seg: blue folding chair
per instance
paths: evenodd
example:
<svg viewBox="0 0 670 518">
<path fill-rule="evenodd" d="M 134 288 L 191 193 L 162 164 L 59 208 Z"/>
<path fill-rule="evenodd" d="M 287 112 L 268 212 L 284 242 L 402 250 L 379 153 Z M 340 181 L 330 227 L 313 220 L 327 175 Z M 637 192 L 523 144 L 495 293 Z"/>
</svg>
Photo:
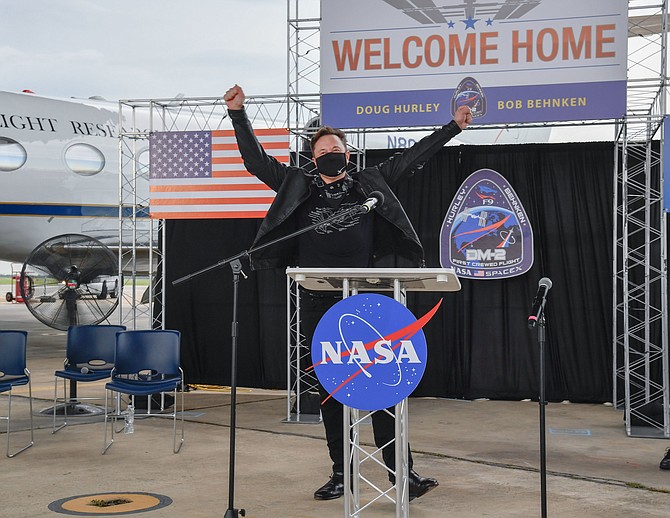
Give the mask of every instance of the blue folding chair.
<svg viewBox="0 0 670 518">
<path fill-rule="evenodd" d="M 70 326 L 68 330 L 66 348 L 66 356 L 63 369 L 55 371 L 54 391 L 53 424 L 52 434 L 67 426 L 68 407 L 80 401 L 96 399 L 102 400 L 102 395 L 98 398 L 88 397 L 84 398 L 77 395 L 77 384 L 102 380 L 110 377 L 114 363 L 116 340 L 116 333 L 127 330 L 125 326 L 119 325 L 83 325 L 79 326 Z M 64 423 L 57 427 L 57 415 L 60 401 L 62 401 Z M 63 399 L 57 397 L 59 379 L 63 379 Z M 69 380 L 70 392 L 68 397 L 66 391 L 66 380 Z"/>
<path fill-rule="evenodd" d="M 184 440 L 184 405 L 183 372 L 180 366 L 180 332 L 171 330 L 143 330 L 119 332 L 116 336 L 115 364 L 111 376 L 111 381 L 106 384 L 105 399 L 105 424 L 103 454 L 110 448 L 114 441 L 116 419 L 124 419 L 129 414 L 117 411 L 110 414 L 108 403 L 110 393 L 124 394 L 131 397 L 126 412 L 132 409 L 134 417 L 171 417 L 173 421 L 173 453 L 179 453 Z M 168 392 L 174 392 L 174 405 L 172 413 L 152 413 L 150 401 L 153 394 Z M 138 414 L 134 412 L 134 396 L 147 396 L 147 412 Z M 181 388 L 181 438 L 177 439 L 178 388 Z M 108 443 L 108 420 L 111 420 L 111 439 Z"/>
<path fill-rule="evenodd" d="M 7 446 L 6 455 L 11 458 L 15 456 L 34 445 L 33 409 L 32 404 L 32 388 L 30 374 L 26 364 L 27 331 L 4 330 L 0 332 L 0 393 L 8 392 L 8 416 L 0 416 L 0 419 L 7 420 Z M 29 389 L 30 431 L 30 443 L 11 454 L 10 450 L 11 415 L 12 401 L 12 388 L 18 386 L 27 385 Z"/>
</svg>

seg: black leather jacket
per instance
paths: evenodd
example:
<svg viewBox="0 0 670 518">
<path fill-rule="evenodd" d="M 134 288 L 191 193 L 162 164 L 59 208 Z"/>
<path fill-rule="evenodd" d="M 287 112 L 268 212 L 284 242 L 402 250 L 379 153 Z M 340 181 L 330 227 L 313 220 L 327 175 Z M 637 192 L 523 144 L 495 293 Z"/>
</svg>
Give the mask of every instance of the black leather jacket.
<svg viewBox="0 0 670 518">
<path fill-rule="evenodd" d="M 450 139 L 462 131 L 454 120 L 446 125 L 427 136 L 402 153 L 397 153 L 381 164 L 350 173 L 355 187 L 366 199 L 374 190 L 383 193 L 384 203 L 374 211 L 374 232 L 373 263 L 392 252 L 409 260 L 413 266 L 424 266 L 423 248 L 415 231 L 402 206 L 391 188 L 440 150 Z M 254 247 L 298 230 L 294 212 L 309 196 L 316 186 L 314 173 L 308 172 L 303 168 L 284 165 L 265 153 L 255 136 L 246 112 L 242 110 L 228 110 L 234 128 L 237 141 L 246 169 L 275 191 L 277 195 L 261 225 L 253 243 Z M 253 269 L 293 266 L 297 266 L 297 238 L 274 245 L 251 254 L 251 264 Z"/>
</svg>

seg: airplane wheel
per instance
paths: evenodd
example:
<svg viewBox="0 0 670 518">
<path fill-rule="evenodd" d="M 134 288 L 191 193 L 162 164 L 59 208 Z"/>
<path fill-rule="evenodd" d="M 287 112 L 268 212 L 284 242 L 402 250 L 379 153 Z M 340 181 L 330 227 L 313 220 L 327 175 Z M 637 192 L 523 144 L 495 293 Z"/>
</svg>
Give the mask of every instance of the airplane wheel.
<svg viewBox="0 0 670 518">
<path fill-rule="evenodd" d="M 7 292 L 6 295 L 6 301 L 8 302 L 12 302 L 13 300 L 13 296 L 11 292 Z"/>
</svg>

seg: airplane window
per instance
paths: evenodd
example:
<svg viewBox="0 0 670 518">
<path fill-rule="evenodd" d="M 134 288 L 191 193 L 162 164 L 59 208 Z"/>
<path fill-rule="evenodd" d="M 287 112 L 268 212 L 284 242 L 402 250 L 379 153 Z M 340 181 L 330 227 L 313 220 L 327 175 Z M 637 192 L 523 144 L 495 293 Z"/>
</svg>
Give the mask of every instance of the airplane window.
<svg viewBox="0 0 670 518">
<path fill-rule="evenodd" d="M 7 137 L 0 137 L 0 172 L 7 172 L 16 170 L 23 166 L 27 159 L 27 154 L 25 148 L 19 143 Z"/>
<path fill-rule="evenodd" d="M 149 149 L 147 148 L 140 151 L 137 155 L 137 167 L 138 175 L 144 177 L 149 178 L 150 156 Z"/>
<path fill-rule="evenodd" d="M 87 176 L 94 175 L 102 171 L 106 163 L 105 158 L 101 151 L 91 145 L 83 143 L 76 143 L 66 148 L 64 157 L 66 165 L 74 172 L 80 175 Z"/>
</svg>

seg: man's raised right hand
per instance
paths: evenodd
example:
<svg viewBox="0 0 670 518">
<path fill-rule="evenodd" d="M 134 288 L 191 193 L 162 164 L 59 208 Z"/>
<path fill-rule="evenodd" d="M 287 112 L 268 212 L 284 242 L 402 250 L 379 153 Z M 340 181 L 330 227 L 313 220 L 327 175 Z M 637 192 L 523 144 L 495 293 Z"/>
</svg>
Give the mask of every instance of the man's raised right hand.
<svg viewBox="0 0 670 518">
<path fill-rule="evenodd" d="M 244 106 L 245 96 L 244 92 L 241 87 L 236 84 L 232 87 L 227 90 L 223 97 L 228 109 L 233 110 L 241 110 Z"/>
</svg>

